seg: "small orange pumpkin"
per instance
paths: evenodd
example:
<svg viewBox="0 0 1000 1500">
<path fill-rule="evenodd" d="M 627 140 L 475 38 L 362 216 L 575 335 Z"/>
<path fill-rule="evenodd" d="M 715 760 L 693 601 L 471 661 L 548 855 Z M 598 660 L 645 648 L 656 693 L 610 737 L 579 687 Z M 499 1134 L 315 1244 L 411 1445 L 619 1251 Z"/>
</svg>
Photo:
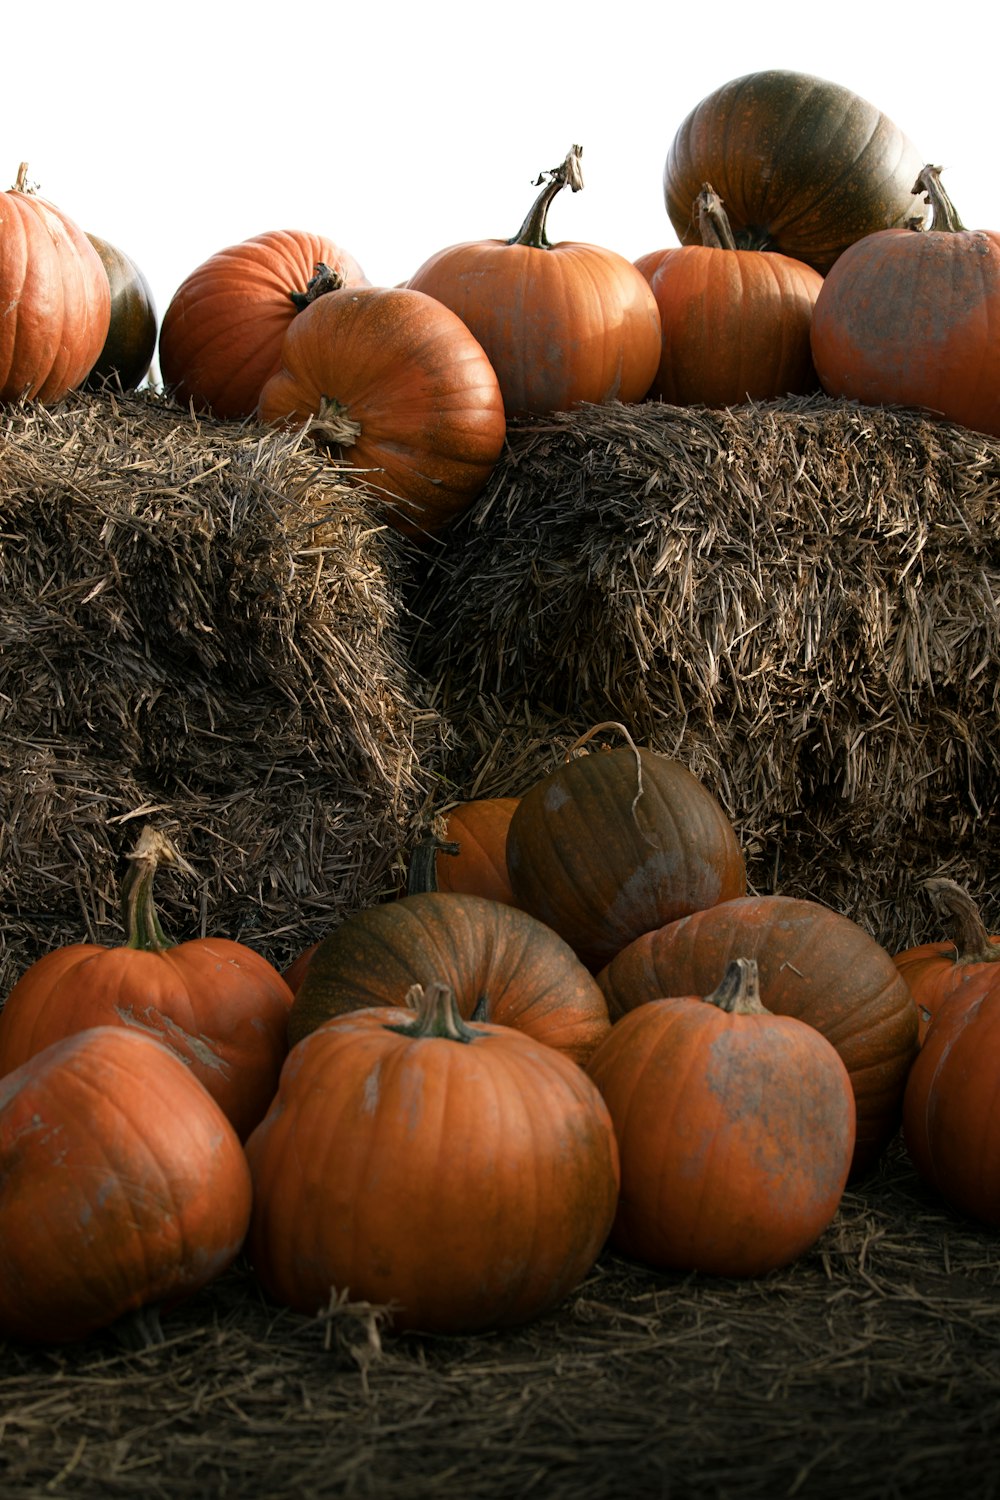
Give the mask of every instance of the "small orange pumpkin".
<svg viewBox="0 0 1000 1500">
<path fill-rule="evenodd" d="M 519 800 L 516 796 L 475 799 L 457 804 L 435 818 L 429 831 L 414 850 L 409 871 L 408 894 L 428 889 L 478 895 L 507 904 L 516 904 L 507 868 L 506 843 L 510 823 Z"/>
<path fill-rule="evenodd" d="M 1000 936 L 988 934 L 976 904 L 966 890 L 953 880 L 942 877 L 926 880 L 923 887 L 938 914 L 951 926 L 952 941 L 936 941 L 918 945 L 895 955 L 894 961 L 917 1005 L 919 1022 L 918 1038 L 922 1046 L 931 1021 L 942 1005 L 953 996 L 959 996 L 970 1002 L 987 993 L 1000 994 Z"/>
</svg>

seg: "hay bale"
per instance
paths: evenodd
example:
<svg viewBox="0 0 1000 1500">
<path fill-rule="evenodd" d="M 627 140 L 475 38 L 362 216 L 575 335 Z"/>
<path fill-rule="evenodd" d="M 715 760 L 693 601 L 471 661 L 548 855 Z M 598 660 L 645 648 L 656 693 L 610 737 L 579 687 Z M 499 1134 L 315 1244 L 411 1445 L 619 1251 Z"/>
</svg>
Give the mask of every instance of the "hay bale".
<svg viewBox="0 0 1000 1500">
<path fill-rule="evenodd" d="M 200 876 L 197 890 L 165 874 L 160 892 L 165 925 L 176 942 L 211 930 L 247 941 L 280 965 L 347 912 L 391 889 L 414 809 L 425 797 L 423 760 L 433 760 L 444 726 L 424 701 L 400 640 L 401 580 L 408 568 L 405 543 L 376 520 L 374 505 L 356 483 L 293 437 L 192 418 L 147 392 L 130 398 L 106 393 L 72 396 L 56 408 L 18 405 L 0 417 L 0 800 L 0 995 L 37 954 L 61 941 L 121 941 L 116 889 L 123 857 L 148 819 L 169 832 Z"/>
<path fill-rule="evenodd" d="M 991 924 L 1000 923 L 997 726 L 1000 669 L 1000 442 L 908 411 L 872 409 L 815 396 L 718 411 L 655 404 L 591 406 L 512 429 L 507 452 L 481 498 L 451 532 L 417 596 L 416 663 L 436 680 L 438 700 L 481 759 L 454 762 L 452 775 L 493 792 L 520 790 L 492 772 L 523 730 L 527 703 L 581 728 L 596 720 L 621 719 L 639 739 L 684 761 L 716 792 L 738 826 L 754 890 L 808 896 L 854 917 L 892 950 L 931 935 L 929 910 L 913 893 L 921 878 L 942 872 L 970 886 Z"/>
</svg>

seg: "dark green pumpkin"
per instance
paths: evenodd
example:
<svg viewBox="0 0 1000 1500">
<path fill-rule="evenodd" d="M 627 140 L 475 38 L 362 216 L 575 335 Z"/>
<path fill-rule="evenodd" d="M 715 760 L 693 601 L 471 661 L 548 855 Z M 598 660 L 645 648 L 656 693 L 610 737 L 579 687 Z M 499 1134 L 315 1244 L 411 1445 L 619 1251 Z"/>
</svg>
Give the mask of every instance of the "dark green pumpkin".
<svg viewBox="0 0 1000 1500">
<path fill-rule="evenodd" d="M 797 71 L 769 70 L 745 75 L 719 87 L 696 106 L 678 128 L 666 160 L 663 182 L 667 213 L 682 244 L 700 244 L 695 204 L 704 183 L 710 182 L 724 204 L 738 249 L 774 250 L 804 262 L 824 274 L 848 245 L 873 232 L 926 218 L 927 208 L 912 190 L 925 160 L 901 130 L 874 105 L 839 85 Z"/>
<path fill-rule="evenodd" d="M 148 373 L 156 346 L 157 321 L 152 291 L 143 273 L 130 257 L 113 245 L 88 232 L 88 238 L 102 261 L 111 288 L 111 317 L 109 331 L 103 348 L 85 383 L 87 389 L 97 389 L 108 380 L 126 390 L 136 389 Z"/>
</svg>

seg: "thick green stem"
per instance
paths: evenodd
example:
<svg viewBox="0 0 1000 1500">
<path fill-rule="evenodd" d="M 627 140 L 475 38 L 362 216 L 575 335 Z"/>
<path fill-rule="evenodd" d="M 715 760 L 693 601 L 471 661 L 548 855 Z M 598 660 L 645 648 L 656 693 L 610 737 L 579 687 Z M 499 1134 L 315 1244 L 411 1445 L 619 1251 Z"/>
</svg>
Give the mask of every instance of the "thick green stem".
<svg viewBox="0 0 1000 1500">
<path fill-rule="evenodd" d="M 436 859 L 439 852 L 456 857 L 460 852 L 460 843 L 446 840 L 432 827 L 414 847 L 411 855 L 407 879 L 407 895 L 436 892 L 439 888 L 436 873 Z"/>
<path fill-rule="evenodd" d="M 415 983 L 407 992 L 405 1005 L 417 1011 L 414 1021 L 392 1026 L 387 1029 L 412 1039 L 437 1038 L 468 1044 L 478 1039 L 483 1034 L 469 1026 L 460 1015 L 454 993 L 448 985 L 440 981 L 433 981 L 425 987 Z"/>
<path fill-rule="evenodd" d="M 960 232 L 965 231 L 966 227 L 960 218 L 957 211 L 940 181 L 941 167 L 926 165 L 922 169 L 912 190 L 915 195 L 924 194 L 924 201 L 932 207 L 932 220 L 929 231 Z"/>
<path fill-rule="evenodd" d="M 730 962 L 715 991 L 710 995 L 705 997 L 705 1001 L 728 1013 L 744 1015 L 770 1014 L 760 1000 L 758 966 L 754 958 L 737 958 Z"/>
<path fill-rule="evenodd" d="M 535 185 L 545 184 L 517 234 L 506 242 L 511 245 L 523 245 L 535 248 L 551 248 L 546 235 L 546 223 L 549 206 L 560 190 L 568 184 L 573 192 L 579 191 L 583 186 L 582 170 L 580 166 L 581 146 L 573 145 L 560 167 L 541 174 Z"/>
<path fill-rule="evenodd" d="M 696 204 L 701 242 L 704 247 L 731 250 L 736 250 L 737 246 L 722 201 L 709 183 L 704 183 Z"/>
<path fill-rule="evenodd" d="M 143 828 L 135 847 L 128 857 L 130 862 L 123 884 L 122 895 L 123 920 L 126 934 L 126 947 L 159 952 L 174 946 L 167 937 L 160 923 L 153 898 L 153 883 L 156 870 L 163 864 L 171 864 L 187 874 L 194 874 L 192 867 L 184 860 L 170 840 L 148 824 Z"/>
<path fill-rule="evenodd" d="M 955 946 L 955 965 L 1000 962 L 1000 944 L 992 942 L 975 903 L 967 891 L 953 880 L 942 877 L 926 880 L 923 887 L 937 914 L 949 924 L 949 935 Z"/>
</svg>

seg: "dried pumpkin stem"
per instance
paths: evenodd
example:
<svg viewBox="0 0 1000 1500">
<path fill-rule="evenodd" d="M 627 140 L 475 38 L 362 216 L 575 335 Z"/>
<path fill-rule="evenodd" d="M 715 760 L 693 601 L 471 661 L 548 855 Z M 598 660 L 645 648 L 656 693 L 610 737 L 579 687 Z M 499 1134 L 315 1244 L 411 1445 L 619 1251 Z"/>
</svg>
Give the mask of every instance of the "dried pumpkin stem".
<svg viewBox="0 0 1000 1500">
<path fill-rule="evenodd" d="M 924 194 L 924 200 L 932 209 L 932 220 L 929 231 L 963 232 L 966 228 L 949 196 L 940 181 L 941 167 L 926 164 L 921 170 L 912 190 L 915 195 Z"/>
<path fill-rule="evenodd" d="M 728 218 L 723 207 L 723 202 L 709 183 L 704 183 L 696 203 L 700 235 L 703 247 L 731 250 L 735 251 L 737 247 Z"/>
<path fill-rule="evenodd" d="M 544 184 L 543 189 L 533 205 L 517 234 L 506 242 L 510 245 L 523 245 L 535 248 L 552 248 L 545 232 L 547 215 L 551 202 L 563 187 L 569 185 L 573 193 L 583 188 L 582 170 L 579 163 L 583 148 L 574 144 L 559 168 L 540 174 L 535 185 Z"/>
<path fill-rule="evenodd" d="M 351 447 L 362 433 L 362 424 L 347 416 L 347 408 L 335 399 L 324 395 L 321 399 L 318 413 L 313 417 L 308 425 L 308 431 L 322 442 L 336 448 Z"/>
<path fill-rule="evenodd" d="M 630 808 L 630 816 L 636 821 L 636 808 L 644 792 L 640 751 L 626 727 L 617 721 L 604 721 L 592 727 L 577 739 L 570 747 L 565 756 L 566 762 L 595 735 L 605 730 L 616 730 L 622 734 L 634 754 L 636 765 L 637 790 Z M 642 830 L 644 837 L 651 843 L 646 832 Z"/>
<path fill-rule="evenodd" d="M 345 284 L 343 276 L 338 272 L 332 269 L 323 262 L 318 262 L 314 268 L 314 273 L 307 284 L 305 292 L 292 291 L 287 294 L 297 310 L 301 311 L 322 296 L 334 291 L 342 289 Z"/>
<path fill-rule="evenodd" d="M 388 1030 L 413 1039 L 438 1038 L 467 1044 L 479 1039 L 482 1033 L 467 1024 L 460 1014 L 453 990 L 444 982 L 435 980 L 425 987 L 418 984 L 411 986 L 405 998 L 405 1005 L 417 1012 L 415 1020 L 399 1025 L 388 1025 Z"/>
<path fill-rule="evenodd" d="M 124 879 L 122 893 L 123 920 L 126 934 L 126 947 L 146 951 L 163 951 L 173 946 L 160 923 L 153 896 L 153 882 L 156 871 L 162 864 L 170 864 L 186 874 L 193 875 L 194 871 L 169 838 L 148 824 L 143 829 L 135 846 L 128 856 L 130 862 Z"/>
<path fill-rule="evenodd" d="M 722 978 L 713 993 L 705 997 L 705 1001 L 728 1013 L 744 1015 L 771 1014 L 763 1005 L 760 998 L 758 964 L 754 958 L 738 958 L 730 961 Z"/>
<path fill-rule="evenodd" d="M 937 914 L 949 924 L 949 935 L 955 945 L 955 965 L 1000 962 L 1000 944 L 992 943 L 976 904 L 966 890 L 956 882 L 944 877 L 926 880 L 923 886 Z"/>
<path fill-rule="evenodd" d="M 407 895 L 439 891 L 436 872 L 436 858 L 439 851 L 453 857 L 460 853 L 460 843 L 444 839 L 432 826 L 414 848 L 411 855 L 407 878 Z"/>
</svg>

